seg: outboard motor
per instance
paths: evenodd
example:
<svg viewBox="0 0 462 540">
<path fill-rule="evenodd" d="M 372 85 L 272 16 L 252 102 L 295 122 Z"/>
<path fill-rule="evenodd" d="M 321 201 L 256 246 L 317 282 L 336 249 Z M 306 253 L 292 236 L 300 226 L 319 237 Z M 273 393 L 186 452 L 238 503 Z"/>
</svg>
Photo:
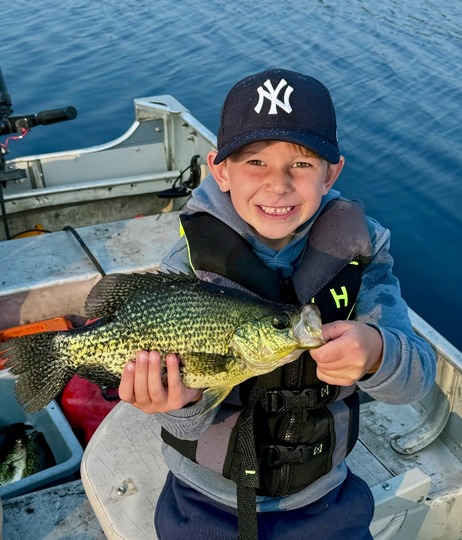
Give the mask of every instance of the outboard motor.
<svg viewBox="0 0 462 540">
<path fill-rule="evenodd" d="M 77 115 L 76 107 L 70 106 L 63 108 L 47 110 L 35 114 L 20 116 L 12 116 L 13 110 L 11 98 L 7 90 L 6 84 L 0 67 L 0 136 L 13 134 L 17 133 L 21 139 L 32 127 L 39 125 L 48 125 L 59 122 L 76 119 Z M 3 194 L 3 188 L 6 187 L 8 181 L 12 181 L 19 180 L 26 177 L 25 171 L 18 169 L 9 171 L 5 169 L 6 157 L 8 150 L 8 138 L 5 144 L 0 144 L 0 206 L 6 237 L 10 238 L 9 228 L 8 226 Z"/>
</svg>

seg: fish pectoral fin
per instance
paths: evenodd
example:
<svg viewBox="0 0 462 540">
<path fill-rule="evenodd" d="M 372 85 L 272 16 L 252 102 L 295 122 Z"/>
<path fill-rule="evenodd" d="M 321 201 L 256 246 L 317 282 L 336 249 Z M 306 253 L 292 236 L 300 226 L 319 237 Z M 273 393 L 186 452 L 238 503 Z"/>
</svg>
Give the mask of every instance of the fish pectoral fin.
<svg viewBox="0 0 462 540">
<path fill-rule="evenodd" d="M 216 373 L 220 373 L 228 370 L 231 362 L 235 360 L 233 356 L 229 355 L 220 355 L 211 353 L 199 352 L 188 352 L 186 356 L 188 362 L 200 367 L 200 371 L 208 374 L 209 375 Z"/>
<path fill-rule="evenodd" d="M 225 387 L 214 387 L 208 388 L 204 391 L 202 395 L 203 409 L 200 415 L 204 415 L 220 404 L 227 396 L 233 388 L 233 386 L 227 386 Z"/>
</svg>

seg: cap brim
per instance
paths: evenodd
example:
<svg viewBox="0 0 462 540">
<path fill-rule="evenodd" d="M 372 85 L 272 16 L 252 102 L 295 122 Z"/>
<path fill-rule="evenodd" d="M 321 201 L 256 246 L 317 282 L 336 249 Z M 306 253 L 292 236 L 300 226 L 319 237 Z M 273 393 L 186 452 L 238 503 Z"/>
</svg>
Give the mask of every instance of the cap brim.
<svg viewBox="0 0 462 540">
<path fill-rule="evenodd" d="M 230 140 L 220 148 L 213 162 L 217 165 L 239 149 L 247 145 L 255 142 L 272 140 L 290 142 L 304 147 L 312 151 L 327 161 L 334 164 L 338 163 L 340 159 L 340 155 L 338 147 L 325 139 L 309 132 L 296 130 L 268 129 L 254 131 L 241 135 Z"/>
</svg>

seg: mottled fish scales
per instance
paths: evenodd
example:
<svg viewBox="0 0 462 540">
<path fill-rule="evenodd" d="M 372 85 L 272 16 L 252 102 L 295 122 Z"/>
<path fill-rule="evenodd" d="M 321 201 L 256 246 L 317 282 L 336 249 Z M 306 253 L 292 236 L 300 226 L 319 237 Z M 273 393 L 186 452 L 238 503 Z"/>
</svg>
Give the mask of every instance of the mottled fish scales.
<svg viewBox="0 0 462 540">
<path fill-rule="evenodd" d="M 296 359 L 304 350 L 322 344 L 320 315 L 314 305 L 300 307 L 273 303 L 241 290 L 206 282 L 190 276 L 173 274 L 153 273 L 149 274 L 112 274 L 101 279 L 90 292 L 85 306 L 90 318 L 100 317 L 86 326 L 66 331 L 49 332 L 16 338 L 0 345 L 0 350 L 7 358 L 6 367 L 18 377 L 16 384 L 16 394 L 28 412 L 35 412 L 49 403 L 61 390 L 73 374 L 77 373 L 98 384 L 112 386 L 117 385 L 127 362 L 135 359 L 138 350 L 158 350 L 164 358 L 167 353 L 178 354 L 183 382 L 187 386 L 207 389 L 203 396 L 209 407 L 216 406 L 236 384 L 255 375 L 268 372 L 285 363 Z"/>
</svg>

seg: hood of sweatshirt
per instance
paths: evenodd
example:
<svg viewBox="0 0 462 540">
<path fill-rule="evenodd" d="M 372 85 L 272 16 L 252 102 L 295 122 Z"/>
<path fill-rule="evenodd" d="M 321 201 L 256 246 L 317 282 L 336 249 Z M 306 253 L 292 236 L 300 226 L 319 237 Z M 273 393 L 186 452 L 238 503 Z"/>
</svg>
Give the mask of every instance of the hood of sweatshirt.
<svg viewBox="0 0 462 540">
<path fill-rule="evenodd" d="M 186 213 L 201 212 L 207 212 L 226 224 L 238 233 L 250 244 L 257 255 L 268 267 L 281 272 L 284 277 L 291 276 L 303 250 L 312 224 L 327 203 L 340 197 L 340 193 L 332 189 L 324 196 L 316 213 L 306 222 L 297 229 L 293 239 L 282 249 L 278 251 L 268 246 L 257 237 L 252 227 L 239 216 L 235 210 L 228 192 L 222 192 L 211 175 L 208 175 L 194 191 L 185 208 Z"/>
</svg>

